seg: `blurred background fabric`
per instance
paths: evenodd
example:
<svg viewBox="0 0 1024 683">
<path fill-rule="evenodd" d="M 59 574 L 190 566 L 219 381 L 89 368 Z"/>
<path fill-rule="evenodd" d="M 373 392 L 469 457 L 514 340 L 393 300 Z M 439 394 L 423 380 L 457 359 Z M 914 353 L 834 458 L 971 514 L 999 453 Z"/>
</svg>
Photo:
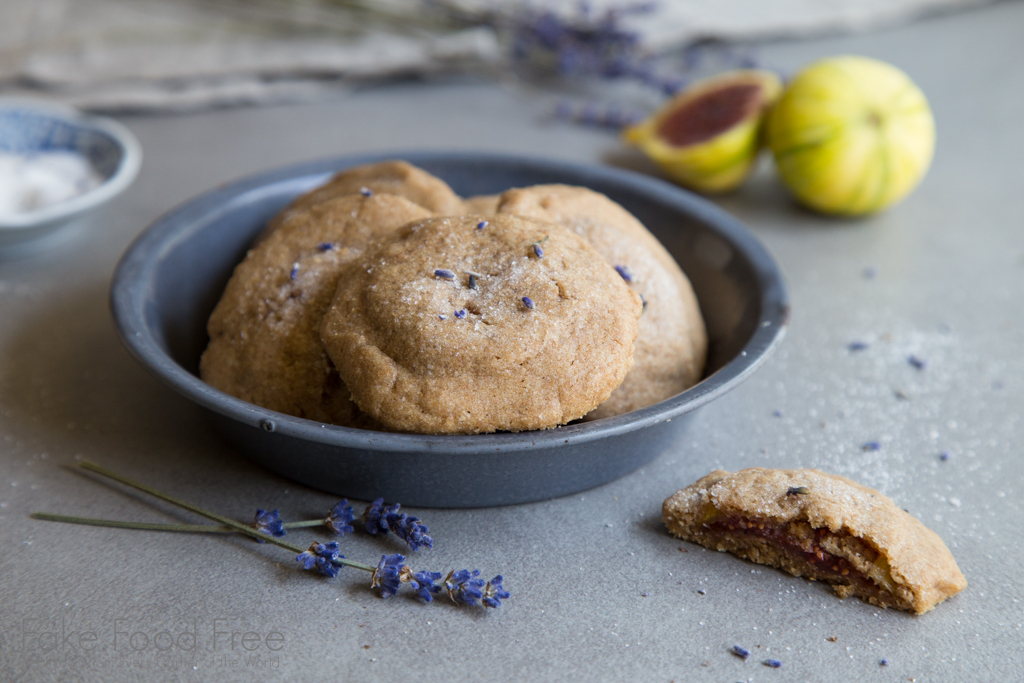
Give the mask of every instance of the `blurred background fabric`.
<svg viewBox="0 0 1024 683">
<path fill-rule="evenodd" d="M 50 99 L 91 110 L 124 111 L 191 110 L 228 105 L 313 100 L 335 97 L 352 84 L 365 80 L 449 73 L 502 74 L 520 54 L 522 37 L 531 33 L 546 41 L 556 41 L 575 25 L 587 25 L 598 40 L 607 35 L 625 36 L 635 50 L 649 55 L 665 54 L 702 41 L 748 42 L 776 38 L 863 30 L 931 14 L 986 3 L 982 0 L 671 0 L 644 4 L 570 0 L 536 2 L 485 0 L 0 0 L 0 94 Z"/>
</svg>

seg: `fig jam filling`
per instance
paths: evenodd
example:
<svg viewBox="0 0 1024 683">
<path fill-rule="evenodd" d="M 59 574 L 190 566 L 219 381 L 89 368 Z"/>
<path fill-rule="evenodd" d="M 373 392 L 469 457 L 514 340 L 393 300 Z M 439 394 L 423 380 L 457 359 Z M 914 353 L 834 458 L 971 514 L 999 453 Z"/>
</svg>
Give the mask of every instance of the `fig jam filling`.
<svg viewBox="0 0 1024 683">
<path fill-rule="evenodd" d="M 710 531 L 725 535 L 741 534 L 765 539 L 773 545 L 784 550 L 792 556 L 803 560 L 823 574 L 842 580 L 854 581 L 871 586 L 875 585 L 874 581 L 855 568 L 844 558 L 835 556 L 822 548 L 820 544 L 823 539 L 833 534 L 827 529 L 815 529 L 813 537 L 797 538 L 785 530 L 760 521 L 735 517 L 730 517 L 705 524 Z M 873 561 L 875 557 L 867 556 L 867 561 Z"/>
<path fill-rule="evenodd" d="M 761 87 L 756 84 L 737 84 L 715 90 L 700 96 L 669 115 L 659 126 L 657 134 L 671 145 L 681 147 L 703 142 L 712 138 L 741 121 L 759 104 L 761 97 Z"/>
</svg>

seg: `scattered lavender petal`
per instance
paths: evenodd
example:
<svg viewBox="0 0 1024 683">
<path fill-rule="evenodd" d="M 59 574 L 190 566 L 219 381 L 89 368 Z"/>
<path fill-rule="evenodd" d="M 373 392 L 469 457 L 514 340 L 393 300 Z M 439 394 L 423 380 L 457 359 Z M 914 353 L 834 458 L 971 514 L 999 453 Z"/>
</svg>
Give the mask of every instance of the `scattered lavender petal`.
<svg viewBox="0 0 1024 683">
<path fill-rule="evenodd" d="M 449 270 L 445 269 L 438 269 L 434 271 L 434 277 L 449 280 L 454 280 L 455 276 L 455 273 Z"/>
<path fill-rule="evenodd" d="M 458 319 L 463 319 L 466 317 L 467 313 L 465 309 L 461 309 L 454 312 L 454 316 Z"/>
<path fill-rule="evenodd" d="M 910 355 L 906 361 L 913 367 L 918 370 L 923 370 L 926 366 L 926 361 L 914 355 Z"/>
<path fill-rule="evenodd" d="M 730 652 L 746 660 L 751 655 L 750 651 L 737 644 L 732 646 Z"/>
<path fill-rule="evenodd" d="M 939 455 L 939 459 L 944 462 L 949 460 L 951 456 L 951 452 L 947 450 L 942 452 Z"/>
<path fill-rule="evenodd" d="M 765 666 L 776 668 L 780 668 L 782 665 L 782 661 L 775 659 L 767 659 L 762 662 Z"/>
<path fill-rule="evenodd" d="M 864 442 L 861 447 L 863 451 L 876 451 L 880 450 L 881 446 L 880 442 L 874 441 Z"/>
<path fill-rule="evenodd" d="M 290 278 L 292 281 L 296 280 L 299 270 L 299 263 L 295 262 L 297 263 L 293 263 L 290 273 Z"/>
<path fill-rule="evenodd" d="M 360 188 L 360 194 L 365 197 L 369 197 L 373 195 L 373 191 L 369 188 L 364 186 Z"/>
<path fill-rule="evenodd" d="M 847 349 L 851 352 L 856 352 L 865 350 L 870 347 L 867 343 L 859 341 L 855 341 L 847 344 Z"/>
<path fill-rule="evenodd" d="M 329 242 L 323 242 L 318 245 L 318 250 L 322 252 L 329 251 L 333 249 L 335 245 Z"/>
<path fill-rule="evenodd" d="M 524 305 L 527 309 L 532 310 L 535 308 L 535 304 L 533 300 L 529 297 L 522 297 L 522 301 Z"/>
<path fill-rule="evenodd" d="M 481 220 L 476 226 L 476 230 L 481 230 L 485 228 L 489 223 L 489 222 L 485 220 Z"/>
<path fill-rule="evenodd" d="M 634 283 L 634 276 L 630 269 L 626 266 L 622 265 L 617 265 L 613 267 L 623 279 L 628 283 Z"/>
</svg>

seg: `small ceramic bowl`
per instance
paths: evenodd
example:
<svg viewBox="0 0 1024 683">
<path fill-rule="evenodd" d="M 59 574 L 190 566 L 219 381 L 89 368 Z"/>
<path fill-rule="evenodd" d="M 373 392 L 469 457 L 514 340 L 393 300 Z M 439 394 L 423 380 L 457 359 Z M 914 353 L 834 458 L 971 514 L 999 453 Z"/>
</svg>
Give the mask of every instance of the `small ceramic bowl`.
<svg viewBox="0 0 1024 683">
<path fill-rule="evenodd" d="M 473 507 L 502 505 L 550 498 L 598 486 L 638 468 L 670 448 L 698 460 L 703 455 L 689 452 L 681 434 L 694 410 L 730 390 L 757 369 L 782 336 L 789 316 L 785 284 L 772 257 L 743 225 L 710 202 L 657 179 L 617 169 L 533 158 L 485 153 L 398 153 L 326 160 L 263 174 L 212 190 L 160 218 L 137 238 L 120 261 L 112 285 L 112 310 L 123 341 L 138 360 L 171 387 L 210 411 L 222 433 L 241 451 L 273 471 L 313 487 L 363 501 L 377 498 L 426 507 Z M 454 436 L 384 433 L 326 425 L 268 410 L 223 393 L 202 382 L 198 375 L 199 359 L 207 344 L 206 322 L 233 270 L 262 226 L 294 197 L 326 181 L 335 170 L 390 158 L 403 158 L 446 180 L 461 196 L 497 193 L 509 188 L 550 182 L 585 186 L 606 194 L 636 215 L 662 241 L 691 279 L 710 335 L 709 358 L 704 381 L 671 399 L 624 415 L 542 431 Z"/>
<path fill-rule="evenodd" d="M 103 182 L 89 190 L 65 201 L 25 212 L 0 216 L 0 247 L 36 239 L 62 226 L 74 217 L 111 199 L 129 186 L 136 176 L 141 164 L 141 146 L 129 129 L 112 119 L 84 114 L 73 108 L 18 99 L 0 99 L 0 152 L 23 155 L 45 152 L 70 152 L 84 157 Z"/>
</svg>

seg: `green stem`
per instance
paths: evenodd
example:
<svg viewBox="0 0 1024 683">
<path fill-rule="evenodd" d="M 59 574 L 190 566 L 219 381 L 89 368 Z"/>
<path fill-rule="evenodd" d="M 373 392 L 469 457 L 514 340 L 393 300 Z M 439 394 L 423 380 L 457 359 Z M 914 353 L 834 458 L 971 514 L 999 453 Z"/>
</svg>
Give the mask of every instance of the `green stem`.
<svg viewBox="0 0 1024 683">
<path fill-rule="evenodd" d="M 294 522 L 284 523 L 283 527 L 288 529 L 295 528 L 315 527 L 324 525 L 324 519 L 319 519 L 317 520 L 309 520 Z"/>
<path fill-rule="evenodd" d="M 224 526 L 134 522 L 52 514 L 48 513 L 37 512 L 30 515 L 33 519 L 103 527 L 143 530 L 198 533 L 234 533 L 235 530 Z M 283 527 L 288 529 L 314 527 L 323 525 L 323 520 L 306 520 L 297 522 L 284 523 Z"/>
<path fill-rule="evenodd" d="M 251 527 L 212 512 L 191 503 L 171 496 L 146 485 L 132 480 L 89 461 L 81 461 L 80 467 L 111 479 L 209 519 L 233 530 L 265 542 L 273 544 L 299 554 L 304 553 L 306 549 L 256 530 Z M 334 564 L 348 566 L 366 571 L 373 572 L 376 568 L 372 566 L 339 558 L 334 560 Z"/>
<path fill-rule="evenodd" d="M 37 512 L 30 515 L 33 519 L 103 527 L 145 530 L 180 532 L 199 532 L 216 533 L 233 532 L 234 530 L 223 526 L 151 523 L 121 521 L 61 515 Z"/>
</svg>

